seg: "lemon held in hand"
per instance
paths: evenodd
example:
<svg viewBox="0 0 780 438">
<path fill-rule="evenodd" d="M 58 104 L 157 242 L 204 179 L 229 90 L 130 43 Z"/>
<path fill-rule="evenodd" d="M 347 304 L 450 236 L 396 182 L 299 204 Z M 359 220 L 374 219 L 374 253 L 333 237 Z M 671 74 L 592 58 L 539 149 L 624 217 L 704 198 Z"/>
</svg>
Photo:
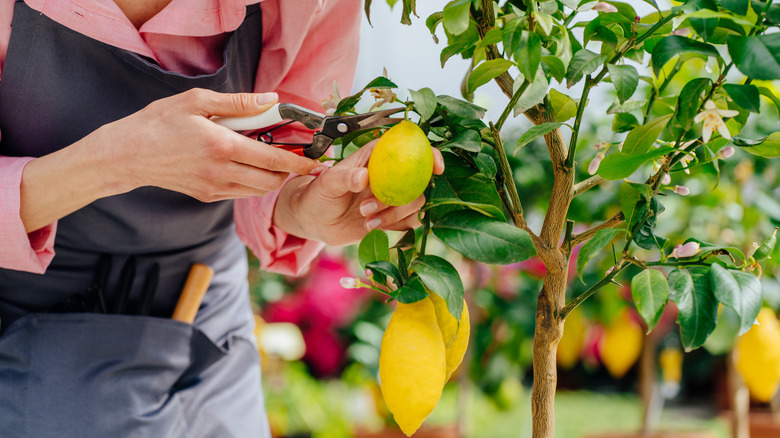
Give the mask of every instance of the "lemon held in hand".
<svg viewBox="0 0 780 438">
<path fill-rule="evenodd" d="M 411 436 L 434 409 L 440 399 L 446 378 L 446 364 L 445 347 L 432 301 L 428 297 L 410 304 L 399 303 L 391 318 L 383 337 L 380 351 L 379 372 L 381 391 L 387 407 L 402 430 L 407 436 Z"/>
<path fill-rule="evenodd" d="M 389 206 L 398 206 L 407 204 L 415 200 L 423 193 L 431 178 L 433 171 L 433 155 L 429 140 L 421 128 L 412 122 L 402 121 L 390 129 L 380 138 L 372 152 L 368 164 L 369 184 L 374 194 L 380 201 Z"/>
</svg>

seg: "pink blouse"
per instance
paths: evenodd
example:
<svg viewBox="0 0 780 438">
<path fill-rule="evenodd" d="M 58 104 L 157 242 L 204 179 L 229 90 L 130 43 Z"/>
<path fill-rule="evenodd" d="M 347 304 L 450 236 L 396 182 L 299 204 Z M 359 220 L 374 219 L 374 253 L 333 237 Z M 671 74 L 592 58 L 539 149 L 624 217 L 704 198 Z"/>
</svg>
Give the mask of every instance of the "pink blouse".
<svg viewBox="0 0 780 438">
<path fill-rule="evenodd" d="M 262 53 L 255 86 L 256 92 L 277 91 L 282 102 L 291 102 L 316 110 L 331 93 L 334 80 L 343 89 L 351 89 L 357 58 L 362 2 L 351 0 L 260 0 L 263 17 Z M 246 5 L 259 2 L 250 0 L 172 0 L 163 10 L 137 29 L 112 0 L 25 0 L 29 6 L 57 22 L 94 39 L 153 59 L 168 70 L 191 75 L 213 72 L 221 66 L 223 46 L 227 33 L 236 29 L 244 19 Z M 32 233 L 27 234 L 20 218 L 20 185 L 23 168 L 33 157 L 0 157 L 0 267 L 39 273 L 44 273 L 54 255 L 53 246 L 57 222 Z M 324 246 L 320 243 L 306 240 L 288 234 L 271 223 L 278 191 L 262 197 L 235 200 L 234 215 L 238 235 L 260 260 L 261 268 L 289 275 L 300 274 Z M 0 0 L 0 80 L 10 38 L 14 0 Z M 308 133 L 304 130 L 288 130 L 289 141 L 304 141 Z"/>
</svg>

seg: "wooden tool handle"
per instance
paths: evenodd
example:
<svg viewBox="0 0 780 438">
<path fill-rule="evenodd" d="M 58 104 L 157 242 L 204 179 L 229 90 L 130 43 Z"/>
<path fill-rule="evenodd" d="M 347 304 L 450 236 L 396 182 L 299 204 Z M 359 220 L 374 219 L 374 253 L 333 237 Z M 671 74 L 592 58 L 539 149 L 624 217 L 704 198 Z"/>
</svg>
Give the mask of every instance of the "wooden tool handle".
<svg viewBox="0 0 780 438">
<path fill-rule="evenodd" d="M 188 276 L 173 314 L 172 319 L 188 323 L 193 323 L 200 305 L 214 275 L 213 269 L 206 265 L 199 263 L 194 263 L 190 269 Z"/>
</svg>

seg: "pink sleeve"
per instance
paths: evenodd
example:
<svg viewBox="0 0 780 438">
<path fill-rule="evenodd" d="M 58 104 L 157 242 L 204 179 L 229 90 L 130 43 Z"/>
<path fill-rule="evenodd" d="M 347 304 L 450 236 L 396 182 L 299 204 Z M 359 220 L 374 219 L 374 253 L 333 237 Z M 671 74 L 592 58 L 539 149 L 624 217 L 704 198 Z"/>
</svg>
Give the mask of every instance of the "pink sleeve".
<svg viewBox="0 0 780 438">
<path fill-rule="evenodd" d="M 23 168 L 32 158 L 0 157 L 0 267 L 10 269 L 43 274 L 54 255 L 53 247 L 56 230 L 56 222 L 36 231 L 28 234 L 25 229 L 20 217 L 20 187 Z"/>
<path fill-rule="evenodd" d="M 362 2 L 351 0 L 303 0 L 292 2 L 281 0 L 266 0 L 262 3 L 263 21 L 263 49 L 255 87 L 256 91 L 277 91 L 282 102 L 295 103 L 316 111 L 322 111 L 321 103 L 332 94 L 334 80 L 344 90 L 351 90 L 356 68 L 362 12 Z M 235 200 L 234 214 L 238 235 L 259 259 L 262 269 L 289 275 L 297 275 L 303 272 L 325 245 L 289 235 L 273 224 L 273 211 L 279 191 L 261 197 Z M 311 141 L 311 134 L 299 129 L 287 130 L 287 141 Z M 275 133 L 275 140 L 283 139 L 283 135 Z"/>
</svg>

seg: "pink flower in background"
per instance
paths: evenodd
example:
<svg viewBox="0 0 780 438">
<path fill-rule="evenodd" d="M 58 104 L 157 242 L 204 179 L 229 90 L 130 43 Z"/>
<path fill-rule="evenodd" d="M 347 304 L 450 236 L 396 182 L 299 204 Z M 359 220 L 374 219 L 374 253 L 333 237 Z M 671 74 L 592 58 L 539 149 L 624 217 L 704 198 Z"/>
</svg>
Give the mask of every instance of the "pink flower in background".
<svg viewBox="0 0 780 438">
<path fill-rule="evenodd" d="M 371 297 L 371 292 L 366 289 L 348 289 L 343 287 L 340 279 L 354 277 L 345 259 L 324 252 L 313 264 L 304 282 L 293 292 L 284 296 L 281 300 L 267 305 L 262 312 L 262 317 L 269 322 L 290 322 L 296 324 L 302 331 L 306 347 L 306 353 L 303 359 L 317 375 L 331 375 L 338 372 L 344 361 L 345 347 L 337 336 L 337 330 L 353 321 L 365 301 Z"/>
<path fill-rule="evenodd" d="M 303 359 L 311 368 L 314 374 L 320 376 L 330 376 L 338 374 L 341 368 L 344 363 L 346 348 L 342 342 L 333 331 L 315 326 L 311 326 L 303 331 L 303 335 L 306 346 L 306 352 Z"/>
</svg>

